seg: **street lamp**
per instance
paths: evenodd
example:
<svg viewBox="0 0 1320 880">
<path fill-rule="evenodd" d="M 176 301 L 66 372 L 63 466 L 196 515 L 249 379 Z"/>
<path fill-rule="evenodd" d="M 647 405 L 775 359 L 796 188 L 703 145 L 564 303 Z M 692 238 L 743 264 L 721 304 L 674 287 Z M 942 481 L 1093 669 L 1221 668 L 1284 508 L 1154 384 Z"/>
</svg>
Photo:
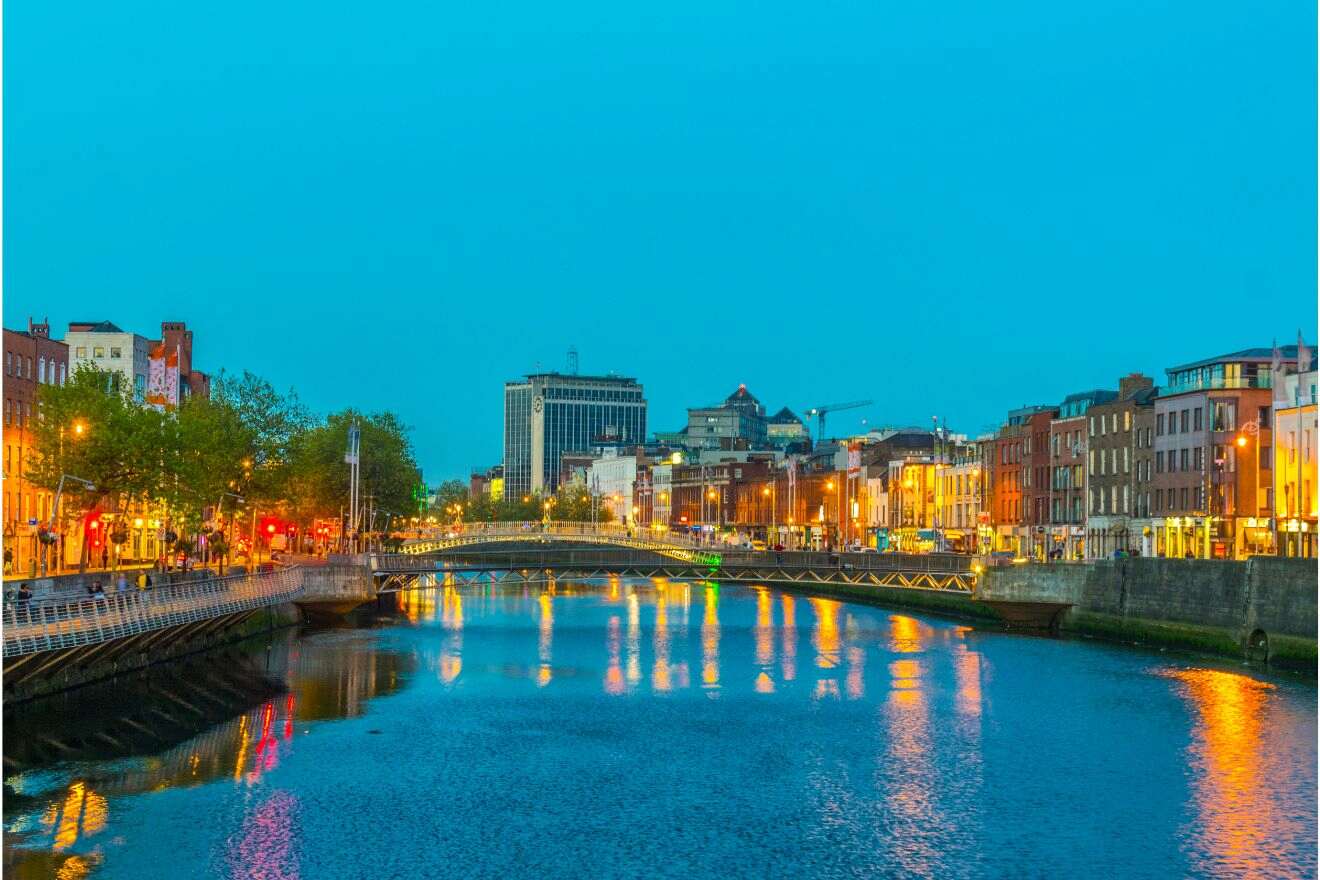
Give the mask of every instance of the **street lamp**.
<svg viewBox="0 0 1320 880">
<path fill-rule="evenodd" d="M 92 482 L 72 475 L 62 473 L 59 481 L 52 505 L 51 512 L 46 531 L 53 538 L 56 523 L 58 510 L 65 481 L 70 480 L 81 484 L 89 491 L 95 491 L 96 487 Z M 47 573 L 48 567 L 49 542 L 42 541 L 43 549 L 41 568 L 43 576 Z"/>
</svg>

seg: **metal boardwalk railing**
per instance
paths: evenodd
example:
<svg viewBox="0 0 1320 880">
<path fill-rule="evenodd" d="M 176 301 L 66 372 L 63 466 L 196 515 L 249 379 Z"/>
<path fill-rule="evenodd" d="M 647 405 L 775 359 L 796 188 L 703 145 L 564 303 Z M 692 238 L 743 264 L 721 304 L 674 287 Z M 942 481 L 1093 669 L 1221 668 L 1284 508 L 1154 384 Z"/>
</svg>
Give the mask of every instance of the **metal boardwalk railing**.
<svg viewBox="0 0 1320 880">
<path fill-rule="evenodd" d="M 281 604 L 295 598 L 303 589 L 302 571 L 296 566 L 268 572 L 245 574 L 188 583 L 169 584 L 148 590 L 106 594 L 102 597 L 68 600 L 15 602 L 5 607 L 3 618 L 3 658 L 7 660 L 33 654 L 83 647 Z"/>
</svg>

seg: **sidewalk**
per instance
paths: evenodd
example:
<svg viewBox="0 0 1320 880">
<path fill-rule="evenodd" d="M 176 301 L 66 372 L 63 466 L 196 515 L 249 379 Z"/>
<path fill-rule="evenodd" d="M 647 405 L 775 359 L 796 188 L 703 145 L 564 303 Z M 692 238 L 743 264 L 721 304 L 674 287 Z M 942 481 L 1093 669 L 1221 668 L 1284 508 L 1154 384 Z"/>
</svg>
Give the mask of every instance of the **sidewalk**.
<svg viewBox="0 0 1320 880">
<path fill-rule="evenodd" d="M 4 574 L 3 581 L 6 585 L 13 582 L 30 581 L 60 577 L 78 574 L 77 565 L 62 570 L 49 572 L 44 576 L 39 572 L 33 576 L 26 573 Z M 136 572 L 145 569 L 150 570 L 154 568 L 154 562 L 142 562 L 121 565 L 117 567 L 104 568 L 88 565 L 85 574 L 114 575 L 117 571 Z"/>
</svg>

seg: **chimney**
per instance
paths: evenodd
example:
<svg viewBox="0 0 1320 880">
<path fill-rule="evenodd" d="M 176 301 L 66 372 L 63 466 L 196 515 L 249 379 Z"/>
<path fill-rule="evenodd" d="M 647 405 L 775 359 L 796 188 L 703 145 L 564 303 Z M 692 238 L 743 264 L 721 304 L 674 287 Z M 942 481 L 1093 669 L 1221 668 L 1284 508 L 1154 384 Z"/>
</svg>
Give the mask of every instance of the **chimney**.
<svg viewBox="0 0 1320 880">
<path fill-rule="evenodd" d="M 34 337 L 49 338 L 49 325 L 48 318 L 44 319 L 42 323 L 35 323 L 29 316 L 29 334 Z"/>
<path fill-rule="evenodd" d="M 1135 372 L 1119 379 L 1119 399 L 1126 399 L 1138 391 L 1153 387 L 1153 380 L 1139 372 Z"/>
</svg>

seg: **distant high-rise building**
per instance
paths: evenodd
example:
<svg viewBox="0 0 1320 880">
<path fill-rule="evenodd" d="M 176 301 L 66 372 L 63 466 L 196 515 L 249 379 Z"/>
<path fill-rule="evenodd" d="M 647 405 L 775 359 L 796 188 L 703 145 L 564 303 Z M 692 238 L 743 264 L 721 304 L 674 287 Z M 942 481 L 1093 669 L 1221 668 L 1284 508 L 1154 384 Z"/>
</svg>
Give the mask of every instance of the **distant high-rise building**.
<svg viewBox="0 0 1320 880">
<path fill-rule="evenodd" d="M 605 445 L 645 442 L 647 404 L 642 387 L 635 379 L 615 376 L 579 376 L 551 372 L 533 374 L 505 384 L 504 443 L 505 493 L 511 497 L 532 492 L 553 492 L 560 482 L 560 453 L 579 451 Z"/>
</svg>

